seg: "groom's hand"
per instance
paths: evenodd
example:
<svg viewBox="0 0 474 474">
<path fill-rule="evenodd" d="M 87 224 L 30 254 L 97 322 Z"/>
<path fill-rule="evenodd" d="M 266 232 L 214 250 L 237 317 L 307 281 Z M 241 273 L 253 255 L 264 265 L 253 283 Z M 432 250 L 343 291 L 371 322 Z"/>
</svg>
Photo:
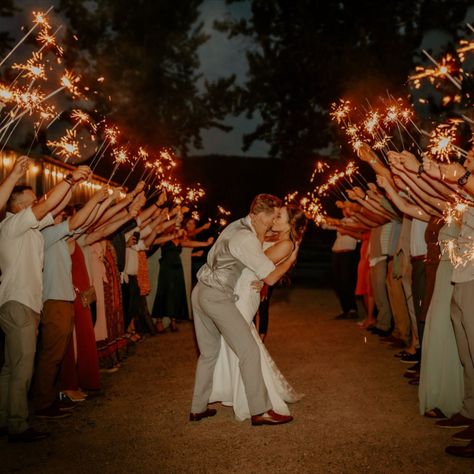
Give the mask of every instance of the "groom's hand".
<svg viewBox="0 0 474 474">
<path fill-rule="evenodd" d="M 258 294 L 260 292 L 264 285 L 264 282 L 259 280 L 254 280 L 256 281 L 252 281 L 251 286 Z"/>
</svg>

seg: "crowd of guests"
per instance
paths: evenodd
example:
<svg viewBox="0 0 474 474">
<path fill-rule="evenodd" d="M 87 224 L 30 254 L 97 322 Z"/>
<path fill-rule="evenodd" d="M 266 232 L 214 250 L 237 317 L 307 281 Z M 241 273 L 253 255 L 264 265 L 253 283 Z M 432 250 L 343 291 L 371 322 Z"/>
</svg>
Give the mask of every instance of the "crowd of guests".
<svg viewBox="0 0 474 474">
<path fill-rule="evenodd" d="M 397 351 L 394 355 L 408 366 L 404 376 L 410 385 L 417 386 L 420 415 L 436 419 L 437 428 L 451 428 L 456 432 L 451 438 L 459 443 L 446 447 L 446 453 L 466 457 L 474 457 L 474 174 L 474 153 L 470 152 L 464 162 L 441 163 L 424 157 L 422 161 L 409 152 L 388 152 L 386 158 L 379 156 L 365 143 L 359 151 L 359 157 L 371 166 L 376 174 L 376 183 L 368 183 L 368 190 L 357 186 L 347 191 L 348 199 L 336 202 L 343 214 L 342 219 L 328 218 L 325 227 L 337 230 L 337 237 L 332 250 L 337 294 L 343 311 L 336 319 L 358 319 L 357 295 L 363 300 L 367 316 L 359 325 L 380 338 L 382 342 Z"/>
<path fill-rule="evenodd" d="M 212 244 L 212 237 L 203 242 L 194 239 L 198 233 L 209 228 L 209 224 L 198 227 L 193 219 L 186 219 L 188 208 L 168 202 L 165 193 L 151 203 L 145 196 L 143 181 L 126 196 L 117 191 L 100 190 L 84 203 L 69 206 L 73 187 L 91 178 L 91 169 L 80 165 L 39 200 L 31 187 L 20 184 L 29 165 L 27 157 L 19 157 L 10 173 L 0 185 L 0 207 L 6 209 L 6 214 L 0 222 L 0 328 L 4 335 L 5 359 L 0 361 L 0 437 L 7 436 L 10 442 L 29 442 L 46 438 L 49 434 L 29 426 L 31 415 L 38 418 L 59 419 L 69 416 L 76 405 L 101 391 L 101 371 L 116 372 L 132 346 L 145 335 L 165 332 L 165 320 L 172 332 L 177 330 L 176 319 L 189 319 L 191 310 L 189 303 L 192 275 L 191 260 L 193 252 Z"/>
</svg>

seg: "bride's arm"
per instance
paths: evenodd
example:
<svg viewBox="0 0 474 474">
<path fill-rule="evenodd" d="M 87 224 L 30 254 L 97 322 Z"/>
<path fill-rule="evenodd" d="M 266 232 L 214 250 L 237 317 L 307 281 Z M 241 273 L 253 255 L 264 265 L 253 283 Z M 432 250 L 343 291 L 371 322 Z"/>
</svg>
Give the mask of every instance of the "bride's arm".
<svg viewBox="0 0 474 474">
<path fill-rule="evenodd" d="M 294 248 L 293 243 L 289 240 L 284 240 L 279 242 L 268 248 L 265 252 L 266 256 L 276 265 L 287 259 L 291 254 Z"/>
</svg>

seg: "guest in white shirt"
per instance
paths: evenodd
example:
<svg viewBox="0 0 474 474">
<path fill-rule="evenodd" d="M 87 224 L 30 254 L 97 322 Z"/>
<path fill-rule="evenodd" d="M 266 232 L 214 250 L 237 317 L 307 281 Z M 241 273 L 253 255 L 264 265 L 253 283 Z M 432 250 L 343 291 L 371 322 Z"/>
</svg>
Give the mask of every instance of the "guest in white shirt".
<svg viewBox="0 0 474 474">
<path fill-rule="evenodd" d="M 7 216 L 0 224 L 0 269 L 2 273 L 2 279 L 0 287 L 0 326 L 5 334 L 5 348 L 6 360 L 0 375 L 0 429 L 8 429 L 9 442 L 26 442 L 41 439 L 48 435 L 29 428 L 27 420 L 28 416 L 27 394 L 31 380 L 33 370 L 39 314 L 42 308 L 42 276 L 44 244 L 40 229 L 53 223 L 53 218 L 49 213 L 59 205 L 74 183 L 87 178 L 90 173 L 89 167 L 79 167 L 51 190 L 44 198 L 39 201 L 30 187 L 18 186 L 14 188 L 7 203 Z"/>
</svg>

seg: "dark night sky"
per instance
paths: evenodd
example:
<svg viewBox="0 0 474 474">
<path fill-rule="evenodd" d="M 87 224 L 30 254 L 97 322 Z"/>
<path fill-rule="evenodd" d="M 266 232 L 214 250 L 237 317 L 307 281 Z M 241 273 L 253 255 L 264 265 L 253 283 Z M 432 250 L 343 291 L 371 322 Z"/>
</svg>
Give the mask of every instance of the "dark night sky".
<svg viewBox="0 0 474 474">
<path fill-rule="evenodd" d="M 229 40 L 225 35 L 213 29 L 213 22 L 217 19 L 222 19 L 230 15 L 235 18 L 250 18 L 250 0 L 227 5 L 225 0 L 204 0 L 201 9 L 200 21 L 204 22 L 204 32 L 211 36 L 210 40 L 200 48 L 199 55 L 201 63 L 200 70 L 203 75 L 202 81 L 206 79 L 212 80 L 222 76 L 236 74 L 238 83 L 242 84 L 246 78 L 247 66 L 245 52 L 254 46 L 250 41 L 239 38 Z M 251 120 L 243 116 L 228 116 L 225 123 L 234 127 L 232 131 L 227 133 L 218 129 L 202 130 L 204 148 L 200 150 L 191 150 L 191 154 L 202 155 L 222 155 L 263 157 L 267 156 L 269 146 L 265 143 L 260 141 L 253 144 L 247 152 L 242 152 L 242 136 L 252 130 L 259 121 L 258 114 Z M 8 30 L 13 36 L 21 34 L 20 26 L 29 24 L 31 20 L 31 10 L 46 10 L 58 0 L 17 0 L 15 4 L 23 10 L 13 18 L 0 18 L 0 30 Z M 449 36 L 438 30 L 427 31 L 419 48 L 430 48 L 435 52 L 442 49 L 449 40 Z M 474 6 L 468 10 L 465 21 L 474 23 Z M 67 22 L 54 12 L 54 18 L 57 23 Z M 22 60 L 21 56 L 15 60 Z"/>
</svg>

